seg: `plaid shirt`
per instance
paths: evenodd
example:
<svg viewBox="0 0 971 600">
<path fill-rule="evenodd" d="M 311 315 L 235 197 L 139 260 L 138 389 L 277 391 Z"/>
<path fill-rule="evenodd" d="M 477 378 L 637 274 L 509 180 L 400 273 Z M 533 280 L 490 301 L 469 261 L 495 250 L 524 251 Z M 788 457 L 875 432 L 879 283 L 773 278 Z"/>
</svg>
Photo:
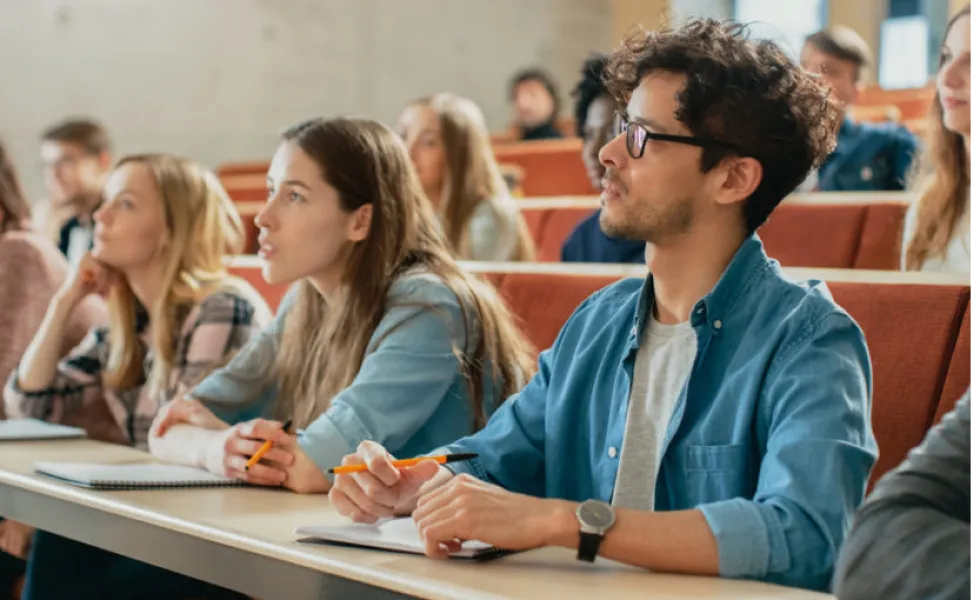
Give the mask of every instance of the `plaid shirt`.
<svg viewBox="0 0 971 600">
<path fill-rule="evenodd" d="M 102 375 L 108 362 L 110 347 L 107 327 L 93 328 L 82 342 L 60 361 L 55 378 L 47 389 L 34 392 L 25 392 L 19 388 L 16 371 L 11 375 L 4 391 L 4 400 L 8 416 L 12 418 L 31 417 L 60 423 L 87 407 L 104 402 L 111 416 L 127 442 L 143 449 L 147 448 L 148 434 L 152 421 L 161 407 L 189 389 L 210 371 L 223 364 L 263 328 L 270 321 L 270 313 L 260 301 L 251 300 L 234 291 L 223 291 L 211 295 L 187 313 L 176 344 L 172 368 L 164 389 L 152 394 L 146 384 L 153 362 L 153 354 L 148 348 L 144 321 L 139 328 L 144 353 L 143 374 L 140 384 L 125 390 L 112 390 L 102 384 Z"/>
</svg>

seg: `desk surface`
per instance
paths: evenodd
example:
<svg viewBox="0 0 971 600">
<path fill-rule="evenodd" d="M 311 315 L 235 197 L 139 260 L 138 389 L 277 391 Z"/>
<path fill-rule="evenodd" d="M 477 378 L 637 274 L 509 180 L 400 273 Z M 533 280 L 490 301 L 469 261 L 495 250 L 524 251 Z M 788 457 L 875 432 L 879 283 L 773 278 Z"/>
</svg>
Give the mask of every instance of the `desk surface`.
<svg viewBox="0 0 971 600">
<path fill-rule="evenodd" d="M 97 492 L 74 487 L 32 473 L 32 465 L 39 461 L 67 461 L 121 463 L 146 461 L 148 456 L 133 449 L 85 440 L 0 443 L 0 514 L 92 543 L 82 534 L 60 531 L 54 524 L 72 522 L 69 511 L 84 511 L 110 520 L 109 529 L 133 531 L 138 527 L 150 532 L 165 532 L 169 539 L 167 552 L 178 554 L 197 541 L 235 550 L 237 554 L 262 563 L 289 566 L 291 571 L 267 569 L 261 576 L 289 577 L 293 567 L 320 577 L 360 582 L 383 598 L 388 593 L 435 599 L 554 597 L 558 600 L 613 597 L 719 599 L 794 599 L 826 598 L 830 596 L 753 582 L 649 573 L 605 560 L 592 565 L 579 564 L 568 550 L 558 549 L 536 550 L 481 563 L 454 560 L 442 562 L 421 557 L 374 551 L 298 543 L 293 531 L 299 525 L 337 523 L 341 520 L 323 496 L 302 496 L 277 490 L 221 488 L 154 491 Z M 287 581 L 269 582 L 264 590 L 251 590 L 215 574 L 208 580 L 252 593 L 276 589 L 282 593 Z M 59 511 L 41 510 L 37 507 L 55 500 Z M 159 559 L 151 561 L 172 568 L 179 563 Z M 205 566 L 195 565 L 192 573 L 199 577 Z M 144 546 L 152 545 L 149 539 L 139 538 Z M 327 597 L 323 590 L 316 597 Z"/>
</svg>

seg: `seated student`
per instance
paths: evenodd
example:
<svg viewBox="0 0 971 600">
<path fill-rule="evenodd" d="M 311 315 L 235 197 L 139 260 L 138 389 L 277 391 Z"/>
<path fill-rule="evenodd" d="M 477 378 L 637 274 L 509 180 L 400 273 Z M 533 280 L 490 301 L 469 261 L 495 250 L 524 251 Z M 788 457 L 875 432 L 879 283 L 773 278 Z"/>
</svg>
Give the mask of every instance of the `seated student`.
<svg viewBox="0 0 971 600">
<path fill-rule="evenodd" d="M 858 512 L 840 558 L 833 590 L 841 600 L 878 598 L 882 600 L 907 599 L 967 599 L 971 593 L 971 567 L 969 470 L 971 466 L 969 396 L 967 392 L 954 409 L 928 433 L 922 444 L 913 450 L 902 464 L 881 479 Z"/>
<path fill-rule="evenodd" d="M 560 104 L 557 88 L 550 75 L 541 69 L 533 68 L 521 71 L 514 76 L 510 88 L 510 96 L 516 124 L 522 141 L 557 139 L 564 137 L 556 125 L 556 120 L 559 114 Z"/>
<path fill-rule="evenodd" d="M 582 78 L 572 94 L 576 97 L 575 115 L 578 135 L 583 139 L 582 157 L 594 189 L 601 190 L 605 168 L 598 158 L 602 147 L 613 137 L 617 105 L 607 89 L 604 80 L 604 71 L 607 64 L 607 55 L 597 54 L 583 64 Z M 561 258 L 563 262 L 643 263 L 644 259 L 645 245 L 644 241 L 620 239 L 607 236 L 600 227 L 600 209 L 578 224 L 562 247 Z"/>
<path fill-rule="evenodd" d="M 460 259 L 502 261 L 528 261 L 534 258 L 534 245 L 524 220 L 503 179 L 491 147 L 484 119 L 480 110 L 471 100 L 445 93 L 414 102 L 405 109 L 399 121 L 398 132 L 404 140 L 423 189 L 440 217 L 446 238 Z"/>
<path fill-rule="evenodd" d="M 517 390 L 535 369 L 531 352 L 495 291 L 463 272 L 450 254 L 402 144 L 390 130 L 372 120 L 313 120 L 288 130 L 272 161 L 268 177 L 269 200 L 258 216 L 264 277 L 271 283 L 299 282 L 284 301 L 276 321 L 230 363 L 197 385 L 188 399 L 174 403 L 159 418 L 150 447 L 163 460 L 192 464 L 261 485 L 284 486 L 299 493 L 325 493 L 331 484 L 325 473 L 364 440 L 376 439 L 403 454 L 419 454 L 479 429 L 501 400 Z M 276 443 L 266 462 L 244 469 L 248 457 L 268 438 Z M 264 421 L 261 416 L 294 421 L 296 437 L 280 431 L 280 422 Z"/>
<path fill-rule="evenodd" d="M 968 275 L 971 271 L 971 217 L 969 211 L 969 162 L 971 143 L 971 112 L 968 104 L 971 99 L 971 78 L 969 74 L 969 40 L 971 24 L 970 10 L 966 7 L 950 20 L 940 52 L 940 64 L 937 76 L 937 93 L 929 115 L 928 142 L 922 156 L 916 188 L 920 194 L 918 202 L 909 209 L 905 223 L 902 262 L 902 269 L 909 270 L 962 273 Z"/>
<path fill-rule="evenodd" d="M 864 40 L 853 30 L 843 26 L 835 26 L 830 29 L 817 32 L 807 37 L 801 55 L 802 66 L 810 72 L 818 73 L 830 87 L 843 112 L 842 122 L 839 128 L 836 148 L 822 164 L 799 188 L 803 191 L 862 191 L 903 190 L 910 165 L 917 150 L 917 139 L 902 126 L 890 123 L 865 123 L 853 121 L 847 113 L 856 101 L 862 88 L 865 74 L 872 64 L 871 53 Z"/>
<path fill-rule="evenodd" d="M 103 184 L 112 164 L 110 141 L 108 134 L 102 125 L 87 119 L 71 119 L 52 126 L 43 133 L 40 149 L 48 195 L 47 201 L 38 212 L 41 216 L 39 225 L 42 230 L 53 239 L 72 266 L 77 264 L 92 246 L 94 224 L 92 216 L 100 203 Z"/>
<path fill-rule="evenodd" d="M 0 143 L 0 381 L 5 381 L 14 369 L 40 324 L 47 305 L 67 274 L 66 262 L 55 246 L 32 229 L 29 207 L 21 188 L 16 172 L 2 143 Z M 24 561 L 32 532 L 29 526 L 0 518 L 0 598 L 9 597 L 13 584 L 24 573 Z M 105 307 L 99 298 L 90 298 L 75 311 L 66 327 L 64 351 L 77 344 L 91 326 L 107 321 Z M 0 403 L 0 420 L 5 417 Z"/>
<path fill-rule="evenodd" d="M 239 214 L 214 176 L 186 160 L 166 155 L 129 156 L 118 163 L 105 184 L 105 201 L 95 214 L 95 247 L 56 294 L 38 332 L 3 392 L 8 415 L 47 418 L 56 421 L 81 418 L 94 437 L 146 448 L 149 428 L 158 410 L 226 360 L 269 322 L 270 311 L 254 289 L 228 274 L 223 260 L 240 249 L 244 235 Z M 116 563 L 117 555 L 44 532 L 37 532 L 31 548 L 25 588 L 25 598 L 78 598 L 127 597 L 134 584 L 153 590 L 162 597 L 208 589 L 209 585 L 179 576 L 146 580 L 144 571 Z M 58 362 L 67 320 L 85 296 L 109 290 L 110 326 L 94 328 L 79 346 Z M 113 577 L 106 577 L 100 566 L 118 565 Z"/>
<path fill-rule="evenodd" d="M 578 559 L 593 560 L 599 549 L 605 557 L 654 570 L 759 579 L 793 586 L 826 589 L 850 515 L 860 502 L 877 452 L 870 424 L 871 371 L 863 333 L 819 281 L 796 283 L 786 278 L 753 233 L 807 172 L 831 150 L 837 112 L 820 83 L 797 67 L 775 43 L 748 41 L 743 26 L 696 19 L 675 30 L 632 34 L 611 59 L 608 84 L 626 105 L 625 131 L 601 150 L 606 169 L 602 225 L 609 234 L 648 241 L 649 278 L 620 281 L 585 300 L 563 327 L 553 347 L 541 355 L 539 371 L 514 400 L 503 404 L 482 431 L 437 451 L 478 453 L 478 459 L 443 467 L 429 461 L 399 472 L 390 464 L 388 451 L 368 441 L 344 461 L 368 466 L 368 473 L 338 476 L 329 497 L 339 512 L 361 521 L 411 512 L 431 556 L 445 556 L 458 540 L 477 539 L 508 549 L 579 545 Z"/>
</svg>

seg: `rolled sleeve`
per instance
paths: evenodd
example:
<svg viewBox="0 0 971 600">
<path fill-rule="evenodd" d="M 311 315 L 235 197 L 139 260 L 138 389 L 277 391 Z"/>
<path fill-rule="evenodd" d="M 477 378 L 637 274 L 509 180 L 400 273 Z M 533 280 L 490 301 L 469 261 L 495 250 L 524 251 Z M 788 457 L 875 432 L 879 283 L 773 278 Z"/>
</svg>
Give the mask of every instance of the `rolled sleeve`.
<svg viewBox="0 0 971 600">
<path fill-rule="evenodd" d="M 761 417 L 768 425 L 758 484 L 752 500 L 737 499 L 699 506 L 718 542 L 720 573 L 728 577 L 761 579 L 785 585 L 821 590 L 828 589 L 837 557 L 852 516 L 864 497 L 867 478 L 876 459 L 876 446 L 870 422 L 871 379 L 868 354 L 861 330 L 847 315 L 836 312 L 825 317 L 783 349 L 767 376 Z"/>
</svg>

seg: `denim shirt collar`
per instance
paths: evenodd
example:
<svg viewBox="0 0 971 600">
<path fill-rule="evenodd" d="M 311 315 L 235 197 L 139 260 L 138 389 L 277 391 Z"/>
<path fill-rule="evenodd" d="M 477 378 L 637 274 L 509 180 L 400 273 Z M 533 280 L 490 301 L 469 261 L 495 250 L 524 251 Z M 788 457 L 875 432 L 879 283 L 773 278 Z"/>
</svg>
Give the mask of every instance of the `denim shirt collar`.
<svg viewBox="0 0 971 600">
<path fill-rule="evenodd" d="M 707 327 L 713 335 L 718 335 L 737 307 L 740 300 L 748 289 L 762 272 L 772 264 L 765 253 L 760 238 L 754 233 L 745 239 L 712 290 L 698 301 L 693 307 L 690 318 L 693 328 Z M 630 335 L 630 351 L 636 351 L 639 347 L 646 323 L 649 310 L 654 306 L 653 275 L 649 273 L 640 292 Z"/>
</svg>

